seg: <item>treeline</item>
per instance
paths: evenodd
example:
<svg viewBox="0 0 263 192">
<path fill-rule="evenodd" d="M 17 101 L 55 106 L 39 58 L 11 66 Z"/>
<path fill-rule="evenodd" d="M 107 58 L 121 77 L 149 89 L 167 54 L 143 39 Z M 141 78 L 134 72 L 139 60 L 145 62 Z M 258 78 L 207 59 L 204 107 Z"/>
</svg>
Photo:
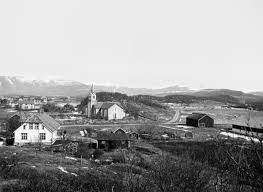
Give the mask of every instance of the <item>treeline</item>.
<svg viewBox="0 0 263 192">
<path fill-rule="evenodd" d="M 238 99 L 235 98 L 231 96 L 225 95 L 214 96 L 208 97 L 197 96 L 185 95 L 170 95 L 162 97 L 156 96 L 144 95 L 128 96 L 125 94 L 118 93 L 104 92 L 100 92 L 98 93 L 97 94 L 97 100 L 100 101 L 115 101 L 123 103 L 128 102 L 132 102 L 140 104 L 144 104 L 148 106 L 160 108 L 165 108 L 164 102 L 165 103 L 180 103 L 189 104 L 206 100 L 216 101 L 218 102 L 234 104 L 239 105 L 241 104 Z M 83 101 L 82 101 L 80 106 L 84 106 L 87 104 L 88 98 L 87 96 Z"/>
<path fill-rule="evenodd" d="M 73 108 L 75 107 L 69 104 L 67 104 L 62 107 L 56 105 L 51 103 L 47 103 L 49 104 L 42 105 L 44 106 L 42 107 L 45 113 L 46 112 L 52 112 L 65 113 L 69 113 L 74 111 L 75 109 Z"/>
<path fill-rule="evenodd" d="M 249 106 L 256 110 L 263 110 L 263 100 L 246 100 L 246 104 L 242 103 L 239 99 L 229 95 L 217 95 L 209 96 L 203 97 L 205 96 L 182 95 L 155 96 L 147 95 L 141 95 L 129 96 L 125 94 L 114 92 L 116 93 L 108 92 L 98 92 L 97 95 L 97 100 L 102 102 L 109 101 L 113 101 L 121 103 L 127 112 L 131 111 L 135 111 L 136 106 L 144 105 L 155 108 L 160 109 L 166 109 L 165 103 L 172 103 L 189 104 L 201 102 L 211 100 L 209 101 L 214 101 L 222 103 L 231 107 L 244 108 L 248 108 Z M 80 109 L 87 105 L 88 97 L 84 98 L 79 106 Z M 129 105 L 126 104 L 129 103 Z"/>
</svg>

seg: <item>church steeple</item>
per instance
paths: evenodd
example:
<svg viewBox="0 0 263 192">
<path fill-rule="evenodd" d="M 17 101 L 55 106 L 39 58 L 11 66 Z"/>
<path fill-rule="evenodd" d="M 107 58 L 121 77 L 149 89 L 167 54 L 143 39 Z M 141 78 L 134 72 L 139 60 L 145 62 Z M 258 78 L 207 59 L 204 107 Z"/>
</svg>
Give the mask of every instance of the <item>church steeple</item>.
<svg viewBox="0 0 263 192">
<path fill-rule="evenodd" d="M 91 90 L 89 96 L 89 100 L 92 101 L 96 101 L 96 94 L 94 90 L 94 84 L 91 85 Z"/>
<path fill-rule="evenodd" d="M 95 93 L 94 88 L 94 84 L 92 82 L 91 89 L 91 93 Z"/>
<path fill-rule="evenodd" d="M 94 83 L 93 85 L 92 83 L 91 88 L 88 98 L 87 109 L 87 115 L 88 117 L 92 117 L 93 112 L 92 109 L 93 111 L 93 106 L 97 103 L 95 90 L 94 89 Z"/>
</svg>

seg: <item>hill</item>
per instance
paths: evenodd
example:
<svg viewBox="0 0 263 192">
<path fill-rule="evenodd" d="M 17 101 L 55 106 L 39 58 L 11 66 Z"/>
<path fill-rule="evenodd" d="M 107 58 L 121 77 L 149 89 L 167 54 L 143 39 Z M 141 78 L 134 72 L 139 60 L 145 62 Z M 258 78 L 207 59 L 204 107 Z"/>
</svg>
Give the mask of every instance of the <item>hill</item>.
<svg viewBox="0 0 263 192">
<path fill-rule="evenodd" d="M 146 113 L 147 115 L 159 120 L 162 119 L 167 119 L 171 118 L 174 113 L 167 105 L 167 103 L 187 104 L 186 105 L 197 103 L 206 103 L 208 102 L 213 103 L 217 103 L 220 105 L 226 105 L 241 108 L 246 108 L 250 106 L 257 110 L 263 110 L 263 101 L 262 97 L 255 96 L 241 92 L 231 91 L 230 92 L 227 90 L 222 92 L 215 90 L 217 91 L 209 91 L 209 94 L 203 91 L 190 95 L 178 95 L 180 94 L 164 96 L 140 95 L 130 96 L 121 93 L 99 92 L 97 93 L 97 97 L 98 101 L 111 101 L 120 102 L 125 109 L 127 113 L 136 114 L 140 112 Z M 80 103 L 80 108 L 86 106 L 88 97 L 86 98 Z M 246 103 L 244 103 L 244 98 L 246 99 Z"/>
</svg>

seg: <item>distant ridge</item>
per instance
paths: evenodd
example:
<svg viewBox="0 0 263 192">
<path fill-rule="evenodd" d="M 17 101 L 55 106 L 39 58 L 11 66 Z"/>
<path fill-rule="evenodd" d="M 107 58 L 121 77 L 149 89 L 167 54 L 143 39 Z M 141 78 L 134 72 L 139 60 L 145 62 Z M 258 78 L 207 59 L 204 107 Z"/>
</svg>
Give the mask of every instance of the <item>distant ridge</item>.
<svg viewBox="0 0 263 192">
<path fill-rule="evenodd" d="M 51 79 L 39 80 L 31 79 L 27 79 L 23 77 L 11 76 L 0 76 L 0 95 L 32 95 L 55 96 L 87 96 L 90 90 L 91 86 L 77 81 L 65 80 Z M 215 97 L 230 96 L 239 100 L 242 102 L 254 100 L 259 100 L 263 99 L 263 92 L 245 93 L 241 91 L 232 90 L 226 89 L 214 89 L 190 90 L 189 88 L 176 85 L 158 89 L 140 88 L 131 88 L 123 86 L 113 86 L 95 85 L 95 92 L 118 92 L 123 94 L 132 95 L 148 95 L 157 96 L 180 95 L 188 95 L 200 97 Z"/>
<path fill-rule="evenodd" d="M 47 79 L 48 80 L 41 80 L 27 79 L 23 77 L 11 76 L 0 76 L 0 95 L 35 95 L 58 96 L 86 96 L 89 92 L 91 86 L 80 82 L 75 81 Z M 135 88 L 131 88 L 127 87 L 96 85 L 96 92 L 118 92 L 123 93 L 129 95 L 140 95 L 138 94 L 147 95 L 168 94 L 172 94 L 184 92 L 190 92 L 191 90 L 186 87 L 176 86 L 178 85 L 159 89 Z"/>
</svg>

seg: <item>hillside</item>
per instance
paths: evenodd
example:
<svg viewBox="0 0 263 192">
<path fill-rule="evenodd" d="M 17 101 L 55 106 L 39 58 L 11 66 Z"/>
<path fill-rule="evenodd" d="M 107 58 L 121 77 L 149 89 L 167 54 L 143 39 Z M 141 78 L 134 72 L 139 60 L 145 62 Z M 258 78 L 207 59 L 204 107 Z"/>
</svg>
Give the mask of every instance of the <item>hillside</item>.
<svg viewBox="0 0 263 192">
<path fill-rule="evenodd" d="M 120 102 L 125 109 L 127 113 L 136 114 L 139 112 L 147 114 L 147 115 L 159 120 L 166 120 L 172 117 L 174 113 L 174 111 L 170 109 L 167 105 L 167 103 L 174 103 L 186 105 L 197 103 L 217 103 L 220 105 L 226 105 L 243 108 L 248 108 L 246 107 L 251 106 L 255 109 L 259 110 L 263 110 L 263 98 L 256 96 L 252 96 L 252 97 L 248 94 L 233 92 L 235 94 L 229 95 L 225 94 L 224 96 L 220 91 L 209 95 L 203 93 L 198 96 L 192 95 L 177 95 L 159 96 L 143 95 L 129 96 L 125 94 L 120 93 L 116 93 L 102 92 L 97 93 L 97 97 L 98 101 L 111 101 Z M 83 108 L 87 103 L 87 97 L 80 103 L 80 108 Z M 245 105 L 241 97 L 247 97 Z"/>
</svg>

